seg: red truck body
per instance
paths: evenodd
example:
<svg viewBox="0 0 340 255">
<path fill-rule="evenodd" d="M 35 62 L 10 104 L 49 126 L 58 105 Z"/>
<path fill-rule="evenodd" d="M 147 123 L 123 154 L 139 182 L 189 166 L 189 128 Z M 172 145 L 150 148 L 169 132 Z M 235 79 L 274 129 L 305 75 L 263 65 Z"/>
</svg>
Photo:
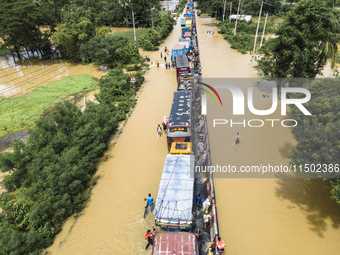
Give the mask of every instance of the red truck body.
<svg viewBox="0 0 340 255">
<path fill-rule="evenodd" d="M 153 248 L 152 255 L 171 255 L 175 254 L 182 255 L 199 255 L 198 246 L 195 234 L 188 232 L 158 232 L 155 236 Z"/>
<path fill-rule="evenodd" d="M 186 55 L 180 55 L 176 56 L 176 71 L 177 79 L 182 74 L 191 73 L 191 69 Z"/>
</svg>

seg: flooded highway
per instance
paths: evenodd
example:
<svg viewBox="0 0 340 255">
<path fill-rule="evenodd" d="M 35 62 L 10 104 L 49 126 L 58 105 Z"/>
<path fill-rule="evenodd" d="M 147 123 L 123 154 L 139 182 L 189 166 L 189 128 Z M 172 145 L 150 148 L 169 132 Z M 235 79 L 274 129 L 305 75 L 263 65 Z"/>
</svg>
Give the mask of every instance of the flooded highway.
<svg viewBox="0 0 340 255">
<path fill-rule="evenodd" d="M 340 246 L 340 209 L 330 197 L 329 191 L 320 180 L 313 180 L 309 183 L 301 179 L 244 178 L 226 178 L 222 174 L 222 178 L 215 178 L 217 209 L 220 235 L 227 245 L 226 254 L 231 255 L 302 255 L 339 254 Z M 273 128 L 265 126 L 261 128 L 255 128 L 235 126 L 231 127 L 226 125 L 214 128 L 211 121 L 219 116 L 208 111 L 209 134 L 213 164 L 226 165 L 230 164 L 235 166 L 269 164 L 275 165 L 288 164 L 290 149 L 294 147 L 296 143 L 290 129 L 281 127 Z M 252 64 L 250 55 L 243 55 L 230 48 L 223 36 L 217 33 L 216 21 L 206 16 L 197 17 L 199 42 L 202 66 L 202 73 L 204 78 L 256 78 L 258 75 Z M 261 109 L 269 109 L 271 105 L 271 98 L 263 98 L 263 92 L 254 87 L 254 100 Z M 227 112 L 232 106 L 231 96 L 222 94 L 223 108 Z M 241 143 L 235 147 L 234 142 L 236 132 L 240 132 L 241 138 Z M 255 117 L 246 111 L 242 119 L 250 119 Z M 278 111 L 270 117 L 278 119 L 283 119 Z M 215 30 L 215 35 L 208 35 L 206 30 Z M 231 119 L 230 114 L 222 117 Z"/>
<path fill-rule="evenodd" d="M 145 77 L 145 81 L 140 93 L 137 105 L 124 127 L 122 134 L 113 141 L 98 167 L 98 174 L 100 178 L 92 193 L 91 199 L 81 216 L 75 220 L 71 217 L 64 225 L 62 232 L 57 236 L 52 246 L 47 249 L 48 254 L 92 254 L 151 254 L 151 249 L 144 251 L 146 243 L 144 239 L 144 233 L 154 225 L 154 216 L 149 214 L 144 220 L 143 215 L 145 203 L 143 199 L 150 193 L 155 198 L 158 192 L 158 188 L 167 152 L 166 136 L 158 137 L 156 130 L 157 125 L 162 123 L 164 114 L 169 116 L 173 95 L 177 88 L 175 70 L 165 70 L 164 65 L 165 61 L 160 59 L 160 51 L 153 52 L 142 52 L 142 56 L 148 56 L 153 63 L 160 61 L 160 67 L 151 66 Z M 164 50 L 164 46 L 173 47 L 178 41 L 180 30 L 180 24 L 176 24 L 174 31 L 159 48 Z"/>
<path fill-rule="evenodd" d="M 176 70 L 166 70 L 159 51 L 141 53 L 144 57 L 148 56 L 154 64 L 158 60 L 161 64 L 158 69 L 153 63 L 145 76 L 145 81 L 138 96 L 138 102 L 131 116 L 122 126 L 122 132 L 116 135 L 99 164 L 97 172 L 98 181 L 92 192 L 91 199 L 82 213 L 76 217 L 72 217 L 65 222 L 62 231 L 56 237 L 53 244 L 45 252 L 50 255 L 151 254 L 151 249 L 145 251 L 144 233 L 154 225 L 153 215 L 149 214 L 143 219 L 145 202 L 143 198 L 149 193 L 156 197 L 167 151 L 166 136 L 158 137 L 155 127 L 162 122 L 164 114 L 169 115 L 174 91 L 176 91 Z M 340 209 L 330 197 L 329 191 L 320 180 L 313 180 L 309 183 L 301 179 L 267 179 L 237 178 L 231 179 L 215 178 L 218 217 L 220 234 L 227 244 L 226 255 L 302 255 L 339 254 L 340 246 Z M 213 163 L 236 165 L 285 164 L 289 163 L 289 151 L 297 144 L 289 128 L 255 128 L 223 127 L 213 128 L 211 120 L 217 116 L 208 114 L 210 142 Z M 201 16 L 197 18 L 203 78 L 257 78 L 258 74 L 254 68 L 249 55 L 243 55 L 230 48 L 228 44 L 217 31 L 216 22 L 209 17 Z M 10 64 L 2 63 L 0 83 L 1 96 L 7 97 L 36 85 L 42 86 L 68 75 L 91 74 L 98 78 L 102 73 L 97 67 L 76 65 L 66 62 L 54 62 L 9 68 Z M 159 49 L 167 45 L 170 49 L 177 44 L 180 32 L 180 24 L 177 24 L 174 30 Z M 271 98 L 262 98 L 263 92 L 254 88 L 254 97 L 258 104 L 265 109 L 270 108 Z M 228 96 L 222 95 L 225 109 L 232 107 L 232 101 Z M 234 140 L 236 132 L 241 132 L 241 143 L 235 147 Z M 215 30 L 215 35 L 207 35 L 206 30 Z M 282 119 L 281 115 L 273 114 L 273 118 Z M 245 119 L 254 117 L 246 112 Z M 42 73 L 51 70 L 50 76 Z M 88 96 L 93 99 L 93 92 Z"/>
</svg>

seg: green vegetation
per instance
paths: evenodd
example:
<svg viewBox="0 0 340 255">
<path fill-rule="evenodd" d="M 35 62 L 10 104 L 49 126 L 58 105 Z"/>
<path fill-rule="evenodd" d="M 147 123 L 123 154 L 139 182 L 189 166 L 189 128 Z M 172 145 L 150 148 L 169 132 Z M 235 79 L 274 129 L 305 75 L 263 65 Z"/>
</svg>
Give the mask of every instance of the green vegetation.
<svg viewBox="0 0 340 255">
<path fill-rule="evenodd" d="M 128 39 L 129 42 L 134 43 L 134 31 L 132 30 L 128 30 L 130 31 L 123 31 L 117 32 L 111 35 L 112 36 L 122 37 Z M 136 38 L 138 39 L 145 35 L 151 28 L 144 28 L 140 29 L 136 29 Z"/>
<path fill-rule="evenodd" d="M 0 37 L 4 43 L 0 43 L 0 48 L 2 51 L 6 49 L 16 53 L 18 58 L 21 59 L 19 51 L 23 50 L 30 51 L 36 51 L 43 55 L 50 53 L 50 43 L 48 39 L 49 33 L 50 32 L 42 33 L 39 27 L 43 25 L 41 21 L 45 18 L 46 25 L 54 22 L 51 19 L 46 17 L 49 11 L 46 7 L 29 0 L 19 0 L 15 1 L 3 0 L 0 3 Z"/>
<path fill-rule="evenodd" d="M 339 32 L 339 11 L 329 7 L 329 2 L 318 0 L 309 1 L 301 0 L 288 11 L 283 23 L 278 28 L 276 32 L 277 38 L 271 39 L 266 42 L 263 49 L 263 56 L 258 62 L 258 67 L 264 75 L 273 78 L 314 78 L 321 73 L 328 59 L 333 63 L 337 58 L 337 45 L 340 41 Z M 312 173 L 319 178 L 325 178 L 324 167 L 331 165 L 339 167 L 340 161 L 340 113 L 340 93 L 339 78 L 333 79 L 310 80 L 304 83 L 300 80 L 279 79 L 277 83 L 279 88 L 283 85 L 297 87 L 301 86 L 307 88 L 312 94 L 311 100 L 304 105 L 312 114 L 312 116 L 305 116 L 296 108 L 292 108 L 291 118 L 296 120 L 299 124 L 292 130 L 298 144 L 291 154 L 292 163 L 297 165 L 314 164 L 322 164 L 321 173 Z M 331 188 L 331 197 L 340 205 L 340 180 L 328 170 L 328 178 L 333 177 L 333 179 L 323 179 Z M 333 173 L 336 171 L 333 166 Z"/>
<path fill-rule="evenodd" d="M 339 26 L 334 10 L 326 6 L 324 2 L 320 0 L 316 0 L 312 1 L 302 0 L 293 7 L 288 13 L 284 21 L 278 28 L 276 33 L 278 37 L 270 40 L 264 46 L 263 53 L 263 57 L 259 62 L 258 68 L 262 71 L 264 75 L 274 78 L 290 77 L 299 78 L 315 78 L 316 74 L 320 74 L 329 57 L 334 61 L 334 56 L 337 49 L 337 44 L 339 41 Z"/>
<path fill-rule="evenodd" d="M 89 41 L 81 46 L 80 51 L 81 56 L 83 63 L 87 63 L 94 62 L 99 65 L 104 64 L 108 64 L 110 68 L 113 68 L 120 64 L 127 64 L 139 60 L 139 53 L 137 47 L 133 44 L 128 41 L 128 39 L 121 37 L 109 35 L 108 36 L 102 35 L 97 35 Z"/>
<path fill-rule="evenodd" d="M 179 16 L 183 11 L 183 10 L 185 7 L 187 3 L 187 1 L 185 0 L 181 0 L 180 2 L 176 7 L 174 11 L 174 12 L 178 14 L 177 16 Z"/>
<path fill-rule="evenodd" d="M 9 191 L 0 196 L 0 206 L 2 210 L 0 214 L 0 254 L 38 254 L 53 242 L 53 238 L 61 229 L 62 223 L 74 213 L 81 211 L 85 204 L 89 194 L 85 192 L 89 187 L 89 182 L 96 170 L 97 162 L 107 148 L 109 138 L 115 132 L 119 121 L 124 120 L 127 114 L 135 103 L 134 94 L 139 88 L 144 80 L 143 73 L 139 72 L 134 74 L 137 80 L 133 85 L 129 81 L 131 74 L 124 74 L 121 69 L 109 70 L 109 74 L 101 78 L 99 84 L 101 91 L 97 98 L 99 104 L 89 103 L 86 111 L 82 112 L 69 102 L 65 102 L 56 106 L 49 117 L 43 118 L 37 121 L 35 130 L 30 132 L 27 142 L 17 141 L 13 144 L 14 152 L 0 154 L 0 167 L 2 172 L 10 172 L 1 184 Z"/>
<path fill-rule="evenodd" d="M 149 51 L 153 51 L 158 50 L 158 47 L 156 46 L 159 46 L 161 42 L 161 34 L 154 29 L 150 29 L 143 37 L 139 38 L 138 43 L 143 49 Z"/>
<path fill-rule="evenodd" d="M 0 138 L 7 135 L 34 127 L 36 121 L 46 109 L 59 102 L 70 95 L 84 91 L 89 91 L 97 89 L 99 87 L 98 82 L 94 80 L 93 76 L 89 75 L 82 75 L 78 76 L 71 76 L 56 82 L 51 83 L 45 86 L 38 87 L 31 93 L 24 97 L 2 98 L 3 101 L 0 101 L 0 121 L 1 125 L 0 134 Z"/>
<path fill-rule="evenodd" d="M 16 54 L 18 58 L 21 58 L 20 52 L 23 50 L 30 52 L 37 51 L 41 55 L 48 55 L 52 52 L 50 39 L 57 48 L 62 57 L 80 61 L 79 52 L 80 46 L 98 34 L 105 34 L 102 27 L 127 26 L 132 26 L 132 15 L 131 10 L 133 9 L 136 19 L 136 25 L 144 27 L 151 27 L 151 8 L 160 9 L 160 0 L 154 0 L 114 1 L 104 0 L 100 1 L 92 0 L 85 1 L 65 0 L 52 0 L 48 1 L 34 0 L 4 0 L 0 2 L 0 37 L 3 42 L 0 46 L 0 52 L 5 53 L 4 49 Z M 49 27 L 43 32 L 39 29 L 43 27 Z"/>
<path fill-rule="evenodd" d="M 158 47 L 163 39 L 164 39 L 170 34 L 173 29 L 173 25 L 175 25 L 176 21 L 170 16 L 166 15 L 162 15 L 158 12 L 154 11 L 155 29 L 151 29 L 143 36 L 138 39 L 138 45 L 144 49 L 145 50 L 158 50 Z"/>
<path fill-rule="evenodd" d="M 221 29 L 221 33 L 224 34 L 224 38 L 230 43 L 231 48 L 235 49 L 243 54 L 253 50 L 256 30 L 257 26 L 257 23 L 250 21 L 249 22 L 245 21 L 238 21 L 237 28 L 237 32 L 234 37 L 235 21 L 229 22 L 229 20 L 224 20 L 226 21 L 220 23 L 219 26 Z M 265 35 L 275 33 L 278 25 L 278 19 L 275 15 L 268 18 L 266 26 Z M 264 27 L 265 18 L 262 16 L 259 26 L 259 32 L 257 40 L 257 51 L 260 45 L 262 34 Z M 265 42 L 265 37 L 262 41 Z"/>
<path fill-rule="evenodd" d="M 240 21 L 238 23 L 237 31 L 238 33 L 234 36 L 235 21 L 231 22 L 230 24 L 228 20 L 221 23 L 221 31 L 224 35 L 224 39 L 226 39 L 229 43 L 231 47 L 231 48 L 235 49 L 243 54 L 245 54 L 248 52 L 253 50 L 255 37 L 254 35 L 256 31 L 256 28 L 257 24 L 252 22 Z M 261 41 L 261 35 L 259 35 L 257 39 L 257 47 L 258 49 Z M 263 25 L 261 22 L 261 25 L 259 29 L 259 31 L 263 30 Z M 265 42 L 265 37 L 264 40 Z"/>
<path fill-rule="evenodd" d="M 292 154 L 293 163 L 297 165 L 313 164 L 337 164 L 340 168 L 340 97 L 340 82 L 339 78 L 334 79 L 328 78 L 306 83 L 306 88 L 312 93 L 312 99 L 304 105 L 313 115 L 309 117 L 304 116 L 298 108 L 292 108 L 292 118 L 298 121 L 299 125 L 292 129 L 298 143 Z M 324 179 L 331 187 L 332 198 L 340 205 L 340 179 Z M 322 178 L 326 175 L 322 172 L 313 174 L 317 177 Z M 338 171 L 332 173 L 338 176 Z M 332 175 L 327 174 L 329 178 Z"/>
<path fill-rule="evenodd" d="M 210 16 L 215 17 L 219 20 L 223 20 L 224 2 L 217 0 L 199 0 L 197 9 L 201 10 L 202 12 L 207 14 Z M 256 1 L 250 0 L 244 0 L 240 9 L 240 15 L 249 15 L 258 16 L 260 8 L 261 1 L 257 0 Z M 277 14 L 282 11 L 281 6 L 281 0 L 274 0 L 269 2 L 264 2 L 263 7 L 263 13 L 267 12 L 273 14 Z M 232 2 L 232 13 L 235 15 L 237 12 L 239 1 L 237 0 L 227 1 L 225 15 L 226 20 L 229 16 L 230 10 L 230 2 Z"/>
</svg>

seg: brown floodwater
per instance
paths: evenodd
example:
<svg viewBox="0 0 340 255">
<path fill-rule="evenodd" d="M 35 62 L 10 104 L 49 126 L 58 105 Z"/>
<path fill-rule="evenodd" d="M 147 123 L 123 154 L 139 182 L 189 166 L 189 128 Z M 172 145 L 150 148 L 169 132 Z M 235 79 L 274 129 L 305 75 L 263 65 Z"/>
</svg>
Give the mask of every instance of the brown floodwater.
<svg viewBox="0 0 340 255">
<path fill-rule="evenodd" d="M 99 79 L 103 73 L 98 66 L 83 65 L 62 60 L 50 61 L 26 61 L 25 64 L 15 65 L 11 62 L 12 58 L 8 60 L 1 59 L 0 64 L 0 97 L 24 96 L 28 93 L 31 93 L 36 87 L 45 85 L 62 79 L 68 76 L 87 74 L 90 74 Z"/>
<path fill-rule="evenodd" d="M 162 64 L 158 68 L 153 64 L 145 76 L 145 81 L 141 90 L 136 107 L 123 128 L 123 132 L 113 141 L 99 164 L 97 174 L 100 178 L 93 189 L 91 199 L 81 216 L 76 220 L 72 217 L 64 224 L 62 232 L 56 237 L 53 245 L 47 249 L 48 254 L 134 254 L 151 254 L 151 247 L 148 251 L 144 250 L 146 244 L 144 233 L 154 225 L 154 216 L 149 214 L 144 220 L 143 216 L 145 203 L 144 199 L 150 192 L 155 199 L 158 192 L 159 183 L 167 153 L 166 136 L 158 137 L 156 130 L 157 125 L 163 121 L 164 114 L 169 115 L 172 102 L 173 94 L 177 87 L 175 70 L 165 70 L 164 61 L 160 59 L 160 51 L 154 52 L 142 52 L 142 56 L 148 56 L 154 64 L 158 60 Z M 171 49 L 178 41 L 180 30 L 179 23 L 170 35 L 160 47 L 162 50 L 166 45 Z"/>
<path fill-rule="evenodd" d="M 329 191 L 320 180 L 313 180 L 309 183 L 301 179 L 243 178 L 215 178 L 217 208 L 220 234 L 227 244 L 226 254 L 231 255 L 300 255 L 339 254 L 340 248 L 340 209 L 330 197 Z M 289 128 L 278 127 L 274 128 L 267 126 L 259 128 L 220 126 L 214 128 L 211 120 L 222 116 L 212 112 L 208 101 L 208 115 L 210 141 L 213 164 L 226 165 L 230 164 L 235 166 L 269 164 L 275 165 L 288 164 L 290 149 L 294 147 L 296 142 Z M 199 44 L 201 56 L 203 78 L 257 78 L 257 73 L 253 68 L 250 55 L 243 55 L 230 48 L 221 35 L 217 33 L 216 22 L 209 17 L 201 16 L 198 21 Z M 262 97 L 263 92 L 254 87 L 254 100 L 261 109 L 270 109 L 271 99 Z M 223 108 L 227 113 L 232 106 L 232 98 L 222 94 Z M 235 147 L 234 142 L 236 132 L 240 132 L 241 138 L 241 143 Z M 244 117 L 236 119 L 251 119 L 255 117 L 246 112 Z M 270 116 L 281 120 L 280 112 Z M 207 29 L 216 31 L 214 35 L 207 35 Z M 222 117 L 226 119 L 232 119 L 231 114 Z"/>
</svg>

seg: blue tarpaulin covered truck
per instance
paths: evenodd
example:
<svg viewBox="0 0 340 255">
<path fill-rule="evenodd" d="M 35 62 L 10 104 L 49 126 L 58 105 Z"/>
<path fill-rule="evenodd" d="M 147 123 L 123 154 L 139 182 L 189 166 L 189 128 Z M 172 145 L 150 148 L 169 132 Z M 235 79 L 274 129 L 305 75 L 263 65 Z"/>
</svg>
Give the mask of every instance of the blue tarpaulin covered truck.
<svg viewBox="0 0 340 255">
<path fill-rule="evenodd" d="M 184 45 L 176 45 L 172 50 L 172 55 L 171 60 L 174 61 L 175 61 L 177 55 L 185 55 L 186 53 L 186 46 Z"/>
<path fill-rule="evenodd" d="M 186 18 L 181 18 L 181 26 L 185 26 Z"/>
<path fill-rule="evenodd" d="M 190 32 L 191 31 L 190 27 L 186 26 L 182 28 L 182 35 L 183 37 L 185 32 Z"/>
</svg>

